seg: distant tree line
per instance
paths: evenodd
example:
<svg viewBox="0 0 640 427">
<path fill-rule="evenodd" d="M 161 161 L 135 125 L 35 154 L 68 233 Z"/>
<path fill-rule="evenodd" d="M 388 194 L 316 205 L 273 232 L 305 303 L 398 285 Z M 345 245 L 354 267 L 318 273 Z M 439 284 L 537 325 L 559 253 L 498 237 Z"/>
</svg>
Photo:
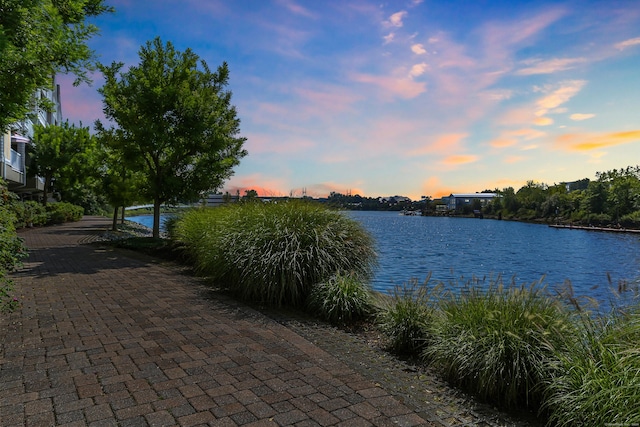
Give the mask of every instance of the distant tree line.
<svg viewBox="0 0 640 427">
<path fill-rule="evenodd" d="M 640 228 L 640 166 L 629 166 L 625 168 L 596 173 L 595 180 L 585 178 L 573 182 L 550 185 L 529 181 L 517 191 L 512 187 L 482 191 L 496 193 L 500 196 L 483 206 L 478 198 L 451 215 L 473 215 L 474 211 L 481 210 L 485 218 L 495 218 L 552 223 L 636 228 Z M 385 199 L 331 193 L 327 201 L 332 206 L 350 210 L 419 211 L 425 216 L 437 213 L 438 199 L 424 198 L 419 201 Z"/>
<path fill-rule="evenodd" d="M 629 166 L 629 167 L 602 172 L 596 172 L 596 180 L 583 179 L 570 183 L 555 184 L 551 186 L 531 181 L 517 191 L 510 187 L 496 192 L 501 196 L 485 206 L 484 215 L 502 215 L 503 218 L 530 221 L 569 223 L 584 225 L 623 227 L 635 228 L 640 227 L 640 166 Z"/>
</svg>

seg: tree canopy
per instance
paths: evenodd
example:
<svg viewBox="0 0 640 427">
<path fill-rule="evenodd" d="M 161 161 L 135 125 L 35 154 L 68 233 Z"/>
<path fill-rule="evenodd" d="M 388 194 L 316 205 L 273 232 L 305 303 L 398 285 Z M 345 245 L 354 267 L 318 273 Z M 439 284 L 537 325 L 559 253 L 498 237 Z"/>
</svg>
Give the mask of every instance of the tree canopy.
<svg viewBox="0 0 640 427">
<path fill-rule="evenodd" d="M 32 156 L 31 171 L 45 179 L 45 185 L 43 203 L 46 204 L 49 190 L 54 182 L 60 182 L 64 188 L 69 189 L 92 173 L 95 165 L 92 161 L 96 146 L 95 139 L 90 133 L 88 127 L 69 125 L 68 121 L 60 125 L 43 126 L 38 124 L 34 126 L 34 142 Z"/>
<path fill-rule="evenodd" d="M 95 54 L 86 44 L 89 39 L 99 31 L 95 25 L 85 23 L 87 18 L 113 11 L 111 7 L 105 5 L 103 0 L 0 0 L 0 89 L 0 132 L 4 132 L 12 122 L 22 120 L 31 109 L 29 102 L 38 88 L 52 89 L 53 77 L 56 73 L 70 73 L 77 76 L 76 85 L 82 81 L 88 81 L 87 72 L 94 69 Z"/>
<path fill-rule="evenodd" d="M 224 61 L 214 73 L 190 48 L 179 53 L 170 42 L 164 44 L 159 37 L 143 45 L 139 52 L 140 64 L 122 72 L 123 63 L 99 66 L 105 78 L 105 85 L 98 91 L 103 95 L 104 115 L 118 126 L 107 129 L 101 122 L 95 123 L 99 133 L 111 133 L 115 149 L 119 151 L 123 160 L 142 171 L 144 176 L 143 195 L 154 202 L 154 216 L 153 235 L 158 238 L 160 206 L 164 203 L 172 204 L 197 200 L 205 192 L 215 191 L 232 175 L 233 169 L 247 153 L 242 147 L 247 138 L 238 137 L 240 121 L 231 100 L 232 92 L 225 90 L 229 80 L 229 69 Z"/>
</svg>

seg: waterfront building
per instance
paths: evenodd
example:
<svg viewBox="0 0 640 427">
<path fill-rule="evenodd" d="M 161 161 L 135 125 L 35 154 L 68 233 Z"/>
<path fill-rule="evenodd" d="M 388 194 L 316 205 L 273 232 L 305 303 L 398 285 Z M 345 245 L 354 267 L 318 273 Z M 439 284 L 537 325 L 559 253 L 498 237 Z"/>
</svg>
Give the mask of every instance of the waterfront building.
<svg viewBox="0 0 640 427">
<path fill-rule="evenodd" d="M 496 193 L 456 193 L 449 196 L 441 198 L 442 204 L 439 206 L 445 206 L 445 209 L 440 209 L 438 210 L 457 211 L 462 210 L 466 206 L 471 207 L 475 200 L 479 201 L 481 207 L 483 207 L 495 198 L 500 196 Z"/>
<path fill-rule="evenodd" d="M 33 142 L 34 124 L 49 125 L 60 125 L 62 121 L 62 114 L 60 94 L 60 86 L 56 83 L 54 77 L 52 89 L 38 89 L 31 100 L 31 111 L 24 119 L 11 125 L 6 133 L 0 135 L 0 177 L 7 181 L 9 190 L 19 195 L 22 200 L 36 199 L 40 198 L 44 189 L 44 178 L 28 175 L 29 157 L 29 147 Z"/>
</svg>

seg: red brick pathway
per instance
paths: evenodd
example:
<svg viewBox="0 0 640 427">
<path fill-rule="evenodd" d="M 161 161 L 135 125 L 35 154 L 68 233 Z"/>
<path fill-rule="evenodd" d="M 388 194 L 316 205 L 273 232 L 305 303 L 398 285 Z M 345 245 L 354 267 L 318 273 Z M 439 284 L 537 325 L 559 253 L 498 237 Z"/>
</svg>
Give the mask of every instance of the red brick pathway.
<svg viewBox="0 0 640 427">
<path fill-rule="evenodd" d="M 109 226 L 109 218 L 87 217 L 79 222 L 21 232 L 30 250 L 30 256 L 22 268 L 13 278 L 22 301 L 22 308 L 13 313 L 0 315 L 0 426 L 217 426 L 334 425 L 355 426 L 430 425 L 383 389 L 286 327 L 252 310 L 229 301 L 206 297 L 206 289 L 196 280 L 146 258 L 109 248 L 83 244 Z"/>
</svg>

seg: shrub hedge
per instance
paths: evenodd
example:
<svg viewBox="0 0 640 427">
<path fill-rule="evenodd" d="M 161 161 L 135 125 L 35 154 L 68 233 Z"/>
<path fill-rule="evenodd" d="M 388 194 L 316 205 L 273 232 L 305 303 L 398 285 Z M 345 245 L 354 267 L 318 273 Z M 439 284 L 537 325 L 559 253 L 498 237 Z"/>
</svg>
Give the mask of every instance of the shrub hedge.
<svg viewBox="0 0 640 427">
<path fill-rule="evenodd" d="M 363 281 L 369 278 L 376 259 L 373 238 L 358 222 L 341 213 L 316 202 L 295 200 L 273 203 L 251 202 L 225 205 L 220 207 L 196 209 L 186 213 L 171 228 L 172 238 L 184 245 L 199 272 L 210 277 L 219 285 L 228 287 L 245 299 L 277 306 L 285 305 L 299 307 L 304 305 L 314 285 L 327 281 L 337 274 L 348 273 Z"/>
</svg>

